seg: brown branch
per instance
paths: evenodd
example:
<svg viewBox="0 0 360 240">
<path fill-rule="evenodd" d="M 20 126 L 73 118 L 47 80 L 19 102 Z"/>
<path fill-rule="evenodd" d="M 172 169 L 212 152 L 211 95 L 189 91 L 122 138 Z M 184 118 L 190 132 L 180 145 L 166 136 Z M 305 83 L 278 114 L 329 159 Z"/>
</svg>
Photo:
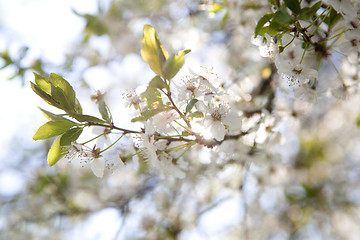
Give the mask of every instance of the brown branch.
<svg viewBox="0 0 360 240">
<path fill-rule="evenodd" d="M 145 132 L 143 131 L 138 131 L 130 130 L 122 128 L 117 127 L 112 124 L 105 124 L 92 122 L 88 122 L 87 125 L 90 126 L 99 126 L 111 129 L 123 131 L 125 135 L 126 134 L 131 133 L 140 134 Z"/>
</svg>

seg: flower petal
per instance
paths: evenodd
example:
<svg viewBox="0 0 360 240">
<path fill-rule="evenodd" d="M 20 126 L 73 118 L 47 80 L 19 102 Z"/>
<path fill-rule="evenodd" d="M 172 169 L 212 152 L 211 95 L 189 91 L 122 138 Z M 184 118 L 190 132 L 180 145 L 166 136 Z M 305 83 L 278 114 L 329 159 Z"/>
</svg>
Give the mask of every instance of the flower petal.
<svg viewBox="0 0 360 240">
<path fill-rule="evenodd" d="M 91 169 L 96 177 L 101 178 L 103 177 L 105 166 L 104 162 L 102 158 L 95 158 L 94 160 L 90 162 L 90 165 Z"/>
<path fill-rule="evenodd" d="M 225 133 L 225 126 L 219 121 L 214 121 L 212 125 L 210 126 L 210 130 L 213 136 L 216 140 L 221 141 L 224 139 Z"/>
</svg>

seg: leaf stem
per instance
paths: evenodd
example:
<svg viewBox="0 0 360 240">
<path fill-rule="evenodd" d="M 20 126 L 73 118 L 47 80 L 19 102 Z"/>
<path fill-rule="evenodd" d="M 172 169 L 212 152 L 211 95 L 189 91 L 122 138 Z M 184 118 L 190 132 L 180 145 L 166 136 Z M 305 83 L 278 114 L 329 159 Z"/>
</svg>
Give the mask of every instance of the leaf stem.
<svg viewBox="0 0 360 240">
<path fill-rule="evenodd" d="M 106 148 L 100 151 L 99 154 L 103 153 L 104 152 L 116 144 L 125 134 L 124 132 L 118 139 L 109 146 Z"/>
<path fill-rule="evenodd" d="M 106 130 L 108 131 L 105 131 L 101 134 L 83 143 L 80 144 L 83 145 L 84 145 L 98 138 L 111 132 L 111 130 Z"/>
<path fill-rule="evenodd" d="M 306 27 L 306 30 L 309 29 L 312 25 L 316 23 L 319 18 L 329 9 L 330 9 L 330 4 L 317 18 Z M 320 25 L 325 19 L 328 14 L 330 14 L 330 10 L 322 20 L 320 24 L 318 24 L 318 26 L 314 32 L 317 30 Z"/>
</svg>

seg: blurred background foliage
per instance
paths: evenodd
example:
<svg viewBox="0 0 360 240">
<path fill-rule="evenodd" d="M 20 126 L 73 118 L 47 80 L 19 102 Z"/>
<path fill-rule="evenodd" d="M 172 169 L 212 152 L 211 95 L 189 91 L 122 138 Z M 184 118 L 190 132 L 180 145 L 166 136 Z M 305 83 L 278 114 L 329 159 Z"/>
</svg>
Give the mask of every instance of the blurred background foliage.
<svg viewBox="0 0 360 240">
<path fill-rule="evenodd" d="M 128 63 L 128 57 L 136 55 L 139 60 L 143 25 L 147 23 L 155 27 L 164 46 L 174 51 L 190 48 L 194 59 L 189 62 L 213 66 L 218 70 L 223 86 L 243 98 L 235 108 L 250 118 L 263 118 L 262 108 L 266 108 L 269 114 L 275 114 L 284 119 L 282 134 L 287 141 L 280 148 L 271 146 L 268 150 L 259 146 L 249 147 L 238 141 L 238 153 L 232 156 L 222 154 L 221 150 L 195 148 L 185 156 L 190 161 L 189 171 L 185 179 L 160 179 L 156 176 L 132 167 L 132 163 L 104 179 L 98 179 L 88 170 L 64 163 L 55 168 L 50 168 L 45 165 L 50 142 L 38 143 L 34 149 L 28 149 L 24 146 L 10 147 L 10 151 L 16 151 L 17 160 L 11 163 L 11 168 L 21 172 L 25 180 L 24 188 L 13 196 L 0 196 L 0 239 L 358 239 L 360 216 L 360 172 L 359 157 L 360 141 L 357 123 L 359 112 L 358 96 L 346 101 L 328 99 L 324 102 L 312 104 L 291 99 L 274 89 L 276 75 L 274 68 L 269 62 L 259 57 L 257 50 L 250 42 L 257 20 L 271 9 L 271 5 L 266 1 L 241 0 L 206 1 L 178 0 L 173 1 L 155 0 L 115 0 L 98 1 L 97 13 L 87 13 L 75 8 L 72 12 L 84 22 L 82 34 L 65 55 L 63 63 L 55 64 L 38 56 L 30 60 L 26 57 L 32 46 L 19 47 L 17 51 L 1 50 L 1 69 L 12 69 L 8 80 L 19 81 L 26 87 L 31 72 L 36 72 L 44 76 L 51 72 L 67 75 L 81 87 L 90 89 L 84 96 L 94 89 L 86 71 L 99 66 L 110 69 L 113 82 L 107 87 L 109 104 L 115 106 L 120 103 L 111 103 L 111 96 L 120 95 L 124 89 L 137 86 L 151 79 L 148 72 L 142 73 L 143 66 L 136 66 L 137 61 Z M 135 76 L 124 75 L 117 69 L 123 64 L 141 72 Z M 109 217 L 96 215 L 106 210 L 116 212 L 114 220 L 110 221 Z M 26 168 L 32 160 L 37 162 L 36 167 Z M 101 230 L 91 233 L 92 228 Z"/>
</svg>

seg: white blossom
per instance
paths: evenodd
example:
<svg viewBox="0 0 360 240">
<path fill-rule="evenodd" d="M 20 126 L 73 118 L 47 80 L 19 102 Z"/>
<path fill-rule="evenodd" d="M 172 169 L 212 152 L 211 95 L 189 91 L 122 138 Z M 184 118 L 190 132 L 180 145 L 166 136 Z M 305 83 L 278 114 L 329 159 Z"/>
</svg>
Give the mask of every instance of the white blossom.
<svg viewBox="0 0 360 240">
<path fill-rule="evenodd" d="M 336 11 L 344 16 L 344 18 L 348 19 L 356 17 L 357 13 L 356 9 L 352 3 L 348 0 L 322 0 L 325 2 L 331 5 Z"/>
<path fill-rule="evenodd" d="M 95 147 L 97 146 L 96 145 L 92 148 L 87 147 L 87 146 L 75 143 L 71 143 L 71 145 L 67 147 L 67 150 L 64 157 L 70 161 L 68 162 L 70 162 L 75 159 L 79 160 L 79 164 L 80 162 L 83 166 L 88 165 L 90 165 L 91 170 L 93 171 L 94 175 L 100 178 L 103 177 L 105 166 L 105 160 L 100 154 L 100 149 Z"/>
<path fill-rule="evenodd" d="M 146 132 L 146 133 L 138 135 L 135 136 L 135 141 L 137 141 L 136 145 L 140 148 L 142 149 L 144 157 L 146 158 L 148 162 L 152 167 L 156 167 L 158 163 L 158 159 L 156 151 L 159 149 L 155 146 L 154 137 L 154 136 Z"/>
<path fill-rule="evenodd" d="M 173 163 L 173 157 L 169 154 L 166 152 L 161 152 L 159 155 L 159 161 L 157 167 L 158 172 L 159 172 L 161 177 L 168 177 L 170 176 L 178 178 L 183 178 L 185 177 L 185 173 L 182 171 L 178 165 Z"/>
<path fill-rule="evenodd" d="M 134 106 L 135 109 L 138 110 L 140 109 L 140 105 L 143 101 L 140 96 L 136 93 L 134 89 L 128 89 L 123 95 L 126 101 L 127 101 L 127 104 L 130 108 L 130 106 Z"/>
<path fill-rule="evenodd" d="M 349 95 L 349 93 L 348 88 L 342 85 L 336 88 L 331 90 L 332 95 L 335 97 L 339 99 L 344 100 L 348 99 Z"/>
<path fill-rule="evenodd" d="M 153 133 L 157 132 L 162 134 L 166 134 L 170 133 L 174 130 L 171 124 L 173 121 L 179 118 L 179 114 L 174 110 L 169 110 L 171 111 L 164 111 L 157 114 L 149 119 L 145 125 L 145 129 L 146 128 L 148 132 Z"/>
<path fill-rule="evenodd" d="M 167 146 L 170 149 L 179 145 L 181 143 L 176 143 L 168 145 L 164 142 L 155 142 L 154 138 L 155 137 L 147 133 L 137 135 L 136 141 L 138 141 L 138 147 L 142 148 L 142 153 L 146 159 L 151 169 L 156 171 L 161 178 L 172 176 L 178 178 L 184 178 L 185 174 L 183 170 L 187 169 L 187 164 L 182 160 L 178 162 L 182 165 L 175 164 L 177 162 L 173 162 L 175 158 L 173 157 L 176 155 L 170 153 L 178 151 L 166 151 Z"/>
<path fill-rule="evenodd" d="M 105 168 L 105 160 L 101 157 L 96 157 L 91 160 L 89 164 L 90 164 L 91 169 L 96 177 L 100 178 L 103 177 Z"/>
<path fill-rule="evenodd" d="M 293 61 L 284 61 L 278 60 L 277 63 L 278 71 L 281 75 L 282 79 L 287 80 L 289 86 L 296 86 L 313 85 L 314 83 L 318 78 L 318 71 L 309 67 L 308 67 L 304 64 L 299 64 Z"/>
<path fill-rule="evenodd" d="M 197 106 L 202 106 L 203 110 L 205 114 L 203 121 L 203 126 L 210 131 L 206 133 L 210 133 L 212 137 L 219 141 L 223 140 L 227 130 L 232 129 L 239 129 L 241 125 L 241 122 L 239 117 L 233 114 L 230 114 L 230 108 L 228 104 L 222 101 L 218 101 L 212 98 L 212 101 L 206 106 L 200 104 Z M 209 137 L 208 135 L 204 137 Z"/>
<path fill-rule="evenodd" d="M 81 161 L 81 158 L 83 155 L 84 154 L 83 147 L 81 144 L 78 144 L 74 142 L 72 142 L 71 145 L 66 147 L 65 152 L 64 158 L 66 158 L 70 164 L 74 159 Z"/>
<path fill-rule="evenodd" d="M 198 75 L 194 73 L 192 75 L 184 77 L 180 81 L 177 85 L 177 100 L 180 102 L 186 103 L 192 99 L 211 99 L 212 96 L 219 95 L 220 93 L 219 89 L 217 88 L 213 85 L 211 80 L 202 75 Z"/>
<path fill-rule="evenodd" d="M 348 31 L 344 34 L 346 40 L 339 44 L 339 50 L 345 54 L 353 53 L 357 53 L 360 49 L 360 25 L 359 27 Z"/>
<path fill-rule="evenodd" d="M 260 55 L 263 57 L 265 57 L 273 59 L 279 54 L 279 48 L 277 45 L 270 36 L 270 35 L 266 33 L 264 38 L 261 36 L 257 36 L 257 37 L 252 39 L 252 43 L 257 46 L 259 47 Z"/>
</svg>

